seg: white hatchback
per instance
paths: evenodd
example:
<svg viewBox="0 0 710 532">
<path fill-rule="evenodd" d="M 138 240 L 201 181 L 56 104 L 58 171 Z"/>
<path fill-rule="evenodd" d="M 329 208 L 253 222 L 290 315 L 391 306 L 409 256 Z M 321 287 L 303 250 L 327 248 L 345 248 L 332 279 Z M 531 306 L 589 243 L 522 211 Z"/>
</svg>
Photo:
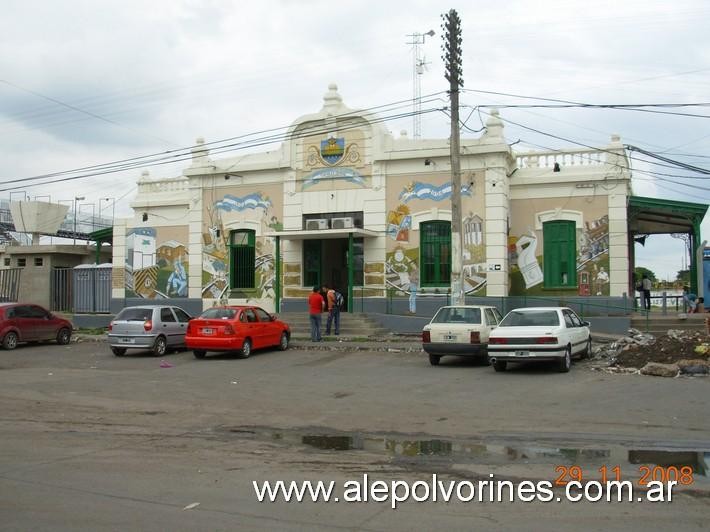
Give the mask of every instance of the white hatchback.
<svg viewBox="0 0 710 532">
<path fill-rule="evenodd" d="M 442 356 L 449 355 L 481 357 L 485 360 L 489 334 L 498 324 L 502 318 L 497 308 L 492 306 L 462 305 L 441 307 L 429 323 L 423 328 L 422 337 L 422 348 L 428 353 L 430 365 L 438 365 Z"/>
<path fill-rule="evenodd" d="M 568 372 L 571 366 L 571 359 L 573 355 L 591 356 L 592 342 L 589 322 L 583 321 L 572 309 L 564 307 L 537 307 L 515 309 L 509 312 L 490 336 L 488 346 L 488 358 L 496 371 L 504 371 L 509 362 L 540 361 L 556 361 L 560 372 Z"/>
</svg>

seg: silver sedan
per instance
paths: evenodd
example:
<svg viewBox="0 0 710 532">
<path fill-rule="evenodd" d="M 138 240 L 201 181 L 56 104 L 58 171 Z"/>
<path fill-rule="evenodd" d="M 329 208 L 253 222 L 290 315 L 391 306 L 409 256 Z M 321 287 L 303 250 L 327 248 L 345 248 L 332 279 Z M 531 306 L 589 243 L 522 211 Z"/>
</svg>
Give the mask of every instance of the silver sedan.
<svg viewBox="0 0 710 532">
<path fill-rule="evenodd" d="M 108 339 L 111 350 L 117 356 L 123 356 L 128 349 L 134 349 L 151 350 L 155 357 L 164 355 L 168 349 L 182 348 L 185 344 L 185 335 L 188 323 L 191 318 L 183 309 L 173 306 L 146 305 L 125 308 L 110 322 Z"/>
</svg>

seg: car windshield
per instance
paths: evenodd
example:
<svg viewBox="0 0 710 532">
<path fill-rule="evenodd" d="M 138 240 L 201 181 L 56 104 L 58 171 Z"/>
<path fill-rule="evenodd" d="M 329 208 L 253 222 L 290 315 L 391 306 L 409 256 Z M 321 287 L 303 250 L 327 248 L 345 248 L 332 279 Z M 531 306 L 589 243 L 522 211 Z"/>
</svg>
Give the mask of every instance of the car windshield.
<svg viewBox="0 0 710 532">
<path fill-rule="evenodd" d="M 456 323 L 477 324 L 481 324 L 481 310 L 478 308 L 444 307 L 439 310 L 432 320 L 432 323 Z"/>
<path fill-rule="evenodd" d="M 151 319 L 152 315 L 153 309 L 147 308 L 125 308 L 120 312 L 116 318 L 116 320 L 123 321 L 146 321 Z"/>
<path fill-rule="evenodd" d="M 233 319 L 236 314 L 236 310 L 232 309 L 222 308 L 211 308 L 202 313 L 201 318 L 206 319 Z"/>
<path fill-rule="evenodd" d="M 535 310 L 533 311 L 510 311 L 498 326 L 502 327 L 531 326 L 559 326 L 559 317 L 557 312 L 553 310 Z"/>
</svg>

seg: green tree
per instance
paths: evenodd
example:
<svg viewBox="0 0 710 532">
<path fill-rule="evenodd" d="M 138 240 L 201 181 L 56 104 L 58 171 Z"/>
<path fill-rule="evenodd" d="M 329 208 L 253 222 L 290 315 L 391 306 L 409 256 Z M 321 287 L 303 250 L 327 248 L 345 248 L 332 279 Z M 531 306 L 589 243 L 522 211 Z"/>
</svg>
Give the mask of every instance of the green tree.
<svg viewBox="0 0 710 532">
<path fill-rule="evenodd" d="M 678 271 L 676 281 L 684 285 L 690 285 L 690 270 L 680 270 L 682 271 Z"/>
<path fill-rule="evenodd" d="M 644 267 L 636 267 L 634 271 L 636 278 L 636 282 L 640 282 L 644 275 L 647 275 L 648 277 L 654 285 L 658 282 L 654 272 Z"/>
</svg>

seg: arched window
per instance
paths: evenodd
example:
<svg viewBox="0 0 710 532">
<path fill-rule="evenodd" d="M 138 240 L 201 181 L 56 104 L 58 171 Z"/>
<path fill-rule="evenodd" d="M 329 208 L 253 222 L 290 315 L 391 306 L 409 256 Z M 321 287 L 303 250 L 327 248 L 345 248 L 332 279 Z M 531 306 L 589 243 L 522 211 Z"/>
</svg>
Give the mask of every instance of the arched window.
<svg viewBox="0 0 710 532">
<path fill-rule="evenodd" d="M 420 283 L 422 287 L 433 286 L 450 286 L 451 266 L 451 224 L 447 221 L 431 221 L 420 223 Z"/>
<path fill-rule="evenodd" d="M 230 232 L 229 248 L 230 266 L 230 288 L 255 288 L 255 230 L 250 230 L 241 229 Z"/>
</svg>

